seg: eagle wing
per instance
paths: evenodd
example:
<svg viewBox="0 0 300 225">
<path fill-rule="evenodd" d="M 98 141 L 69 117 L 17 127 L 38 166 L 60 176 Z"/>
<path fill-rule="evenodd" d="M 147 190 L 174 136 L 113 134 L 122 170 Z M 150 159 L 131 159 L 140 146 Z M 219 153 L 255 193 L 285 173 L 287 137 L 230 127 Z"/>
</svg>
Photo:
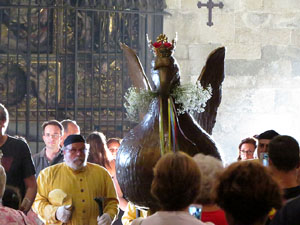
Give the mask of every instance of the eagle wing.
<svg viewBox="0 0 300 225">
<path fill-rule="evenodd" d="M 194 115 L 196 120 L 200 125 L 207 133 L 212 134 L 212 130 L 216 122 L 217 110 L 221 102 L 222 92 L 222 83 L 225 77 L 224 70 L 225 47 L 220 47 L 211 52 L 207 59 L 205 66 L 204 66 L 198 79 L 203 87 L 208 87 L 206 86 L 211 85 L 212 89 L 212 97 L 208 100 L 206 104 L 205 111 L 196 115 Z"/>
<path fill-rule="evenodd" d="M 134 87 L 142 89 L 151 90 L 151 87 L 148 79 L 146 75 L 139 59 L 135 51 L 125 44 L 121 43 L 120 44 L 120 45 L 123 50 L 125 57 L 127 61 L 128 69 L 128 74 Z"/>
</svg>

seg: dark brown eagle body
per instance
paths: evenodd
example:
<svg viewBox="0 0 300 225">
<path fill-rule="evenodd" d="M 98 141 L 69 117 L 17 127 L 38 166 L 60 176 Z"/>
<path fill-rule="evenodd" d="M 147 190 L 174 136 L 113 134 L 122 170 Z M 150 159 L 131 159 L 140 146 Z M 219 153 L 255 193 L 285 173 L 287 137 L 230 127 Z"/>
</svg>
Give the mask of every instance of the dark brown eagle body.
<svg viewBox="0 0 300 225">
<path fill-rule="evenodd" d="M 152 101 L 149 110 L 140 123 L 125 136 L 118 151 L 116 162 L 116 171 L 118 181 L 124 196 L 133 203 L 140 206 L 148 207 L 153 210 L 157 210 L 159 207 L 151 195 L 150 190 L 153 177 L 153 168 L 158 160 L 161 156 L 161 149 L 159 123 L 160 109 L 161 107 L 163 117 L 168 119 L 168 99 L 170 96 L 170 92 L 176 85 L 180 85 L 180 81 L 179 70 L 175 60 L 171 54 L 166 56 L 162 54 L 156 56 L 154 69 L 159 72 L 153 76 L 159 76 L 159 83 L 156 83 L 155 88 L 159 96 Z M 175 113 L 177 128 L 176 140 L 178 149 L 187 153 L 192 156 L 198 153 L 202 153 L 214 156 L 220 159 L 220 155 L 218 151 L 215 143 L 209 135 L 197 123 L 192 116 L 187 113 L 179 115 Z M 137 57 L 131 49 L 124 45 L 122 46 L 129 65 L 129 73 L 135 87 L 147 89 L 151 88 Z M 164 118 L 163 123 L 163 134 L 166 141 L 168 138 L 168 121 Z M 218 91 L 224 78 L 224 70 L 219 71 Z M 212 103 L 208 102 L 206 107 L 216 111 L 219 105 L 219 101 L 216 107 L 212 107 Z M 220 48 L 223 53 L 223 62 L 221 61 L 224 69 L 224 62 L 225 48 Z M 164 148 L 169 148 L 167 140 Z M 202 70 L 202 77 L 206 74 Z M 214 84 L 210 84 L 214 90 Z M 214 125 L 215 117 L 212 120 Z M 211 128 L 212 124 L 207 123 Z"/>
</svg>

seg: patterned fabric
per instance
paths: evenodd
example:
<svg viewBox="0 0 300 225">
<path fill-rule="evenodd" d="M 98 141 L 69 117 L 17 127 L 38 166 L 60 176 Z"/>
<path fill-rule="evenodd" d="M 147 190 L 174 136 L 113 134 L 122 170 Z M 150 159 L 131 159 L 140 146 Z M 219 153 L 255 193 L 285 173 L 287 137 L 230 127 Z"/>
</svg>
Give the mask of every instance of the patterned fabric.
<svg viewBox="0 0 300 225">
<path fill-rule="evenodd" d="M 35 225 L 35 223 L 31 221 L 27 218 L 24 213 L 18 210 L 16 210 L 0 205 L 0 224 L 7 225 Z"/>
</svg>

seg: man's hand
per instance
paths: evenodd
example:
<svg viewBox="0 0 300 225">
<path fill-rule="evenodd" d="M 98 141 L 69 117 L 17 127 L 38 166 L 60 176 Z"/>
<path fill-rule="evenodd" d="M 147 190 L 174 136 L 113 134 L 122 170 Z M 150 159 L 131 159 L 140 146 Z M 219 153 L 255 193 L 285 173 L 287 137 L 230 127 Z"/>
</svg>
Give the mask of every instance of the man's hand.
<svg viewBox="0 0 300 225">
<path fill-rule="evenodd" d="M 68 209 L 72 208 L 71 207 L 71 205 L 68 205 L 64 206 L 59 206 L 61 207 L 57 208 L 56 215 L 57 220 L 62 221 L 60 222 L 66 223 L 70 220 L 72 213 L 72 211 Z"/>
<path fill-rule="evenodd" d="M 22 202 L 20 206 L 19 210 L 23 211 L 25 214 L 29 211 L 32 203 L 29 199 L 25 197 Z"/>
<path fill-rule="evenodd" d="M 97 225 L 111 225 L 112 221 L 112 220 L 109 214 L 105 213 L 100 217 L 98 215 L 97 220 Z"/>
</svg>

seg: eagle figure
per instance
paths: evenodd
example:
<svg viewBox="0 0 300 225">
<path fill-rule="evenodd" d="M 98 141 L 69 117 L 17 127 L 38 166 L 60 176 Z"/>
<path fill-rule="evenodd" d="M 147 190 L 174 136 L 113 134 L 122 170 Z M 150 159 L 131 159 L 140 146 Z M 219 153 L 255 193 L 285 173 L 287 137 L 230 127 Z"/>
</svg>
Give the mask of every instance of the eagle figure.
<svg viewBox="0 0 300 225">
<path fill-rule="evenodd" d="M 142 67 L 139 59 L 135 52 L 125 44 L 120 44 L 123 50 L 128 63 L 128 72 L 133 85 L 137 88 L 155 92 L 157 94 L 150 104 L 148 112 L 144 116 L 140 123 L 128 132 L 124 138 L 118 151 L 116 161 L 116 175 L 124 197 L 138 206 L 148 208 L 153 211 L 160 209 L 157 202 L 151 195 L 150 190 L 153 177 L 153 168 L 158 160 L 165 152 L 172 151 L 183 151 L 192 156 L 199 153 L 213 156 L 221 160 L 221 157 L 215 143 L 211 137 L 212 130 L 215 123 L 217 111 L 221 101 L 221 86 L 224 79 L 224 69 L 225 47 L 218 48 L 209 55 L 205 65 L 198 79 L 203 87 L 212 86 L 211 97 L 206 103 L 205 111 L 197 115 L 198 124 L 190 112 L 178 113 L 177 109 L 181 107 L 174 99 L 171 94 L 173 89 L 180 85 L 180 78 L 179 67 L 173 55 L 176 41 L 168 42 L 166 35 L 162 34 L 158 36 L 155 44 L 148 40 L 150 48 L 154 51 L 154 67 L 151 76 L 153 84 L 150 83 Z"/>
</svg>

